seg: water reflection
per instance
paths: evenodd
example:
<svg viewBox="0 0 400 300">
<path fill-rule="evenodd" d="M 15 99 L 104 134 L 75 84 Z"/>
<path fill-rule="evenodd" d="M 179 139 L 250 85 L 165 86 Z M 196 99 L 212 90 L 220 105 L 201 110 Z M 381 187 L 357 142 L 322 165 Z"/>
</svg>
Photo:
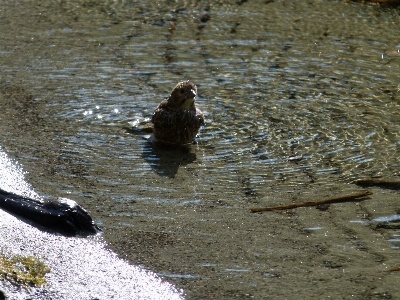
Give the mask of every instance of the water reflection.
<svg viewBox="0 0 400 300">
<path fill-rule="evenodd" d="M 184 145 L 171 145 L 165 144 L 160 142 L 148 141 L 145 145 L 143 149 L 142 156 L 145 161 L 150 165 L 153 171 L 162 176 L 166 176 L 172 178 L 176 175 L 180 167 L 183 167 L 195 161 L 196 159 L 196 154 L 192 152 L 191 147 Z"/>
<path fill-rule="evenodd" d="M 94 211 L 109 229 L 116 222 L 147 227 L 157 225 L 154 230 L 177 230 L 176 224 L 161 226 L 168 210 L 178 213 L 185 203 L 218 205 L 223 210 L 221 215 L 235 207 L 245 207 L 243 200 L 259 201 L 273 192 L 288 194 L 306 187 L 323 186 L 327 190 L 339 181 L 346 183 L 367 176 L 399 176 L 400 127 L 399 92 L 398 16 L 369 6 L 339 1 L 305 1 L 123 1 L 101 0 L 83 4 L 78 1 L 58 1 L 56 9 L 29 14 L 32 18 L 5 17 L 0 63 L 5 79 L 21 82 L 33 96 L 24 100 L 9 89 L 1 89 L 3 114 L 1 125 L 2 142 L 12 157 L 18 157 L 30 174 L 30 181 L 44 194 L 67 195 Z M 147 133 L 132 134 L 124 130 L 130 120 L 147 118 L 175 84 L 184 79 L 191 79 L 199 88 L 198 104 L 206 117 L 206 127 L 200 132 L 199 145 L 187 149 L 163 149 L 147 141 Z M 188 232 L 196 236 L 200 214 L 194 214 Z M 160 212 L 153 212 L 153 203 L 165 205 Z M 131 239 L 131 235 L 120 236 L 121 243 Z M 337 226 L 323 223 L 324 230 Z M 12 1 L 4 1 L 3 5 L 16 6 Z M 33 19 L 35 28 L 27 26 Z M 184 270 L 181 274 L 198 274 Z M 220 246 L 209 245 L 214 251 Z M 179 264 L 179 259 L 169 262 Z"/>
<path fill-rule="evenodd" d="M 106 11 L 112 7 L 113 15 L 125 21 L 115 26 L 93 25 L 93 37 L 96 41 L 95 48 L 70 48 L 62 69 L 55 69 L 50 58 L 59 54 L 57 35 L 64 39 L 73 39 L 88 32 L 77 27 L 65 33 L 64 29 L 36 33 L 53 36 L 56 47 L 46 49 L 48 57 L 34 56 L 31 63 L 34 67 L 27 69 L 27 77 L 40 104 L 44 86 L 32 79 L 44 81 L 54 88 L 45 108 L 29 108 L 26 115 L 33 120 L 48 120 L 47 127 L 51 129 L 55 122 L 60 129 L 46 137 L 58 143 L 63 152 L 86 154 L 84 164 L 90 167 L 88 175 L 101 181 L 103 175 L 112 180 L 133 176 L 142 177 L 148 166 L 159 175 L 174 178 L 179 168 L 199 160 L 199 165 L 209 165 L 220 170 L 214 179 L 234 177 L 226 181 L 236 181 L 236 172 L 250 177 L 252 181 L 281 179 L 281 185 L 303 182 L 329 183 L 334 178 L 348 182 L 363 176 L 392 174 L 398 167 L 399 133 L 397 52 L 398 44 L 387 50 L 386 41 L 396 41 L 397 33 L 378 25 L 390 16 L 360 13 L 360 9 L 329 2 L 336 14 L 328 14 L 319 7 L 310 9 L 306 3 L 276 3 L 265 6 L 255 3 L 241 5 L 222 3 L 183 2 L 172 8 L 165 2 L 135 5 L 104 0 Z M 206 115 L 206 125 L 199 138 L 202 156 L 193 149 L 164 149 L 146 142 L 145 131 L 139 137 L 127 138 L 115 128 L 125 127 L 131 119 L 146 119 L 177 82 L 185 78 L 193 80 L 199 87 L 198 105 Z M 20 133 L 13 124 L 32 125 L 15 117 L 4 131 L 13 135 L 6 143 L 12 143 Z M 312 20 L 323 16 L 330 20 L 324 25 L 316 25 Z M 7 107 L 8 116 L 18 116 L 19 110 Z M 382 53 L 390 53 L 390 60 L 381 60 Z M 365 30 L 366 19 L 375 25 Z M 298 11 L 303 11 L 305 17 L 298 20 Z M 71 3 L 65 2 L 67 9 L 75 10 Z M 38 159 L 33 150 L 27 156 Z M 40 136 L 49 131 L 38 128 Z M 9 66 L 4 66 L 5 71 L 14 72 Z M 108 174 L 98 172 L 104 166 Z M 142 166 L 133 172 L 131 166 Z M 202 147 L 205 142 L 213 148 Z M 362 6 L 369 13 L 372 8 Z M 65 177 L 71 176 L 65 168 Z M 205 11 L 210 16 L 202 18 Z M 96 61 L 91 60 L 96 52 Z M 25 141 L 14 141 L 18 145 Z M 91 9 L 99 8 L 94 4 Z"/>
<path fill-rule="evenodd" d="M 130 127 L 125 127 L 126 134 L 127 133 L 138 138 L 141 142 L 142 147 L 142 152 L 141 156 L 148 164 L 154 172 L 161 176 L 165 176 L 170 178 L 174 178 L 180 167 L 183 167 L 195 161 L 196 159 L 196 155 L 192 149 L 192 145 L 176 145 L 168 144 L 155 140 L 153 136 L 153 126 L 150 118 L 144 118 L 146 119 L 129 122 Z"/>
</svg>

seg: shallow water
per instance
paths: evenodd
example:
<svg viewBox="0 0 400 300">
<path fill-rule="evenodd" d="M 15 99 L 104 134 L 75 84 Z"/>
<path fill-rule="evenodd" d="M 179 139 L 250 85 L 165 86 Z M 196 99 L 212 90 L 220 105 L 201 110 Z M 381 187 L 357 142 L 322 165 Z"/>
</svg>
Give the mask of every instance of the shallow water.
<svg viewBox="0 0 400 300">
<path fill-rule="evenodd" d="M 190 3 L 181 11 L 158 16 L 162 21 L 150 20 L 154 11 L 148 7 L 142 13 L 127 17 L 128 12 L 134 13 L 138 8 L 130 3 L 113 8 L 121 10 L 121 23 L 113 25 L 104 20 L 92 28 L 66 26 L 34 32 L 42 40 L 32 54 L 46 48 L 50 52 L 31 59 L 24 76 L 34 79 L 32 92 L 40 103 L 47 85 L 53 83 L 55 90 L 45 96 L 52 98 L 42 114 L 56 122 L 62 121 L 54 137 L 60 141 L 62 150 L 73 160 L 80 160 L 87 172 L 106 184 L 127 184 L 159 167 L 159 154 L 146 143 L 146 136 L 129 134 L 122 129 L 129 126 L 128 122 L 148 118 L 157 104 L 166 97 L 176 82 L 189 78 L 199 86 L 198 105 L 206 115 L 206 125 L 199 135 L 198 146 L 190 149 L 189 161 L 196 159 L 195 171 L 224 184 L 235 184 L 244 175 L 256 191 L 278 180 L 283 187 L 314 182 L 328 183 L 335 178 L 347 182 L 366 175 L 379 176 L 393 175 L 399 165 L 398 152 L 400 143 L 399 130 L 398 94 L 400 47 L 396 42 L 399 31 L 391 11 L 379 13 L 373 7 L 335 3 L 323 4 L 331 8 L 313 7 L 299 3 L 248 3 L 244 6 L 213 4 L 210 22 L 201 23 L 199 19 L 206 9 L 200 4 Z M 74 43 L 53 53 L 50 49 L 60 42 L 70 40 Z M 19 71 L 2 64 L 5 74 Z M 99 177 L 99 168 L 107 169 L 107 174 Z M 179 170 L 164 170 L 169 177 Z M 16 55 L 15 48 L 2 57 Z M 320 19 L 320 24 L 312 25 L 314 18 Z M 176 29 L 170 30 L 171 22 L 176 22 Z M 144 188 L 139 179 L 138 189 Z M 238 24 L 233 33 L 232 24 Z"/>
<path fill-rule="evenodd" d="M 59 5 L 38 4 L 34 15 L 22 10 L 21 17 L 29 17 L 29 27 L 6 11 L 2 12 L 5 43 L 0 46 L 1 80 L 23 85 L 35 98 L 23 105 L 13 104 L 6 107 L 7 118 L 0 128 L 4 136 L 2 144 L 11 157 L 23 164 L 30 182 L 41 194 L 72 198 L 91 211 L 97 222 L 105 228 L 120 228 L 135 226 L 138 217 L 145 215 L 150 220 L 157 220 L 166 216 L 135 210 L 135 203 L 151 203 L 170 207 L 214 203 L 226 209 L 243 205 L 243 199 L 256 203 L 271 192 L 291 193 L 314 184 L 327 187 L 367 176 L 393 177 L 399 175 L 400 122 L 399 95 L 400 32 L 398 11 L 380 9 L 374 6 L 332 1 L 305 2 L 301 1 L 250 1 L 242 3 L 187 1 L 148 3 L 144 1 L 103 1 L 80 4 L 66 0 Z M 157 104 L 168 95 L 175 84 L 188 78 L 198 86 L 197 104 L 206 116 L 206 125 L 200 132 L 197 145 L 178 149 L 161 149 L 150 143 L 148 132 L 132 129 L 132 123 L 150 117 Z M 19 25 L 25 29 L 16 36 L 12 32 L 12 27 Z M 200 22 L 204 14 L 209 14 L 211 20 Z M 19 5 L 7 1 L 5 6 Z M 309 224 L 312 229 L 322 224 Z"/>
</svg>

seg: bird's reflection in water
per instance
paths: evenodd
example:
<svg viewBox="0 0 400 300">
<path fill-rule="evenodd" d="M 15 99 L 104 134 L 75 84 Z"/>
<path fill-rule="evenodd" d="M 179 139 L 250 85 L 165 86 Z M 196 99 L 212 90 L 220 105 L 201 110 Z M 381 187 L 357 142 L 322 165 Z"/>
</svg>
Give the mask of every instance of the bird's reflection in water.
<svg viewBox="0 0 400 300">
<path fill-rule="evenodd" d="M 154 141 L 147 141 L 143 149 L 142 157 L 146 160 L 154 171 L 158 174 L 162 176 L 166 176 L 172 178 L 177 174 L 179 168 L 195 161 L 196 159 L 196 154 L 191 152 L 191 148 L 190 145 L 172 145 Z"/>
</svg>

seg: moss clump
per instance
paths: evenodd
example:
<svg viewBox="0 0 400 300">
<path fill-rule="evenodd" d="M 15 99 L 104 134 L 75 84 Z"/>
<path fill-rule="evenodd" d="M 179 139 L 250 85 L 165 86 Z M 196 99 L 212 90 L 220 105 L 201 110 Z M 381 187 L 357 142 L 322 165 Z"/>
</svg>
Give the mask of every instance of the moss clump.
<svg viewBox="0 0 400 300">
<path fill-rule="evenodd" d="M 28 287 L 33 285 L 40 286 L 46 283 L 45 275 L 51 271 L 42 261 L 35 257 L 29 256 L 14 256 L 10 258 L 5 257 L 4 255 L 0 254 L 0 278 L 8 280 L 15 284 L 22 285 Z"/>
</svg>

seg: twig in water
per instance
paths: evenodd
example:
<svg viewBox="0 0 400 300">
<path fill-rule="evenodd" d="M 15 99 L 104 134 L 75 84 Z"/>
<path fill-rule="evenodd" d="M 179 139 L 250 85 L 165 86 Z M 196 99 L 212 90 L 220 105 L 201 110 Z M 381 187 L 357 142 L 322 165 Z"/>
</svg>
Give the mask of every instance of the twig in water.
<svg viewBox="0 0 400 300">
<path fill-rule="evenodd" d="M 259 208 L 252 208 L 251 211 L 253 213 L 266 211 L 281 210 L 291 209 L 300 207 L 315 206 L 323 204 L 338 203 L 352 201 L 360 201 L 364 199 L 357 199 L 360 198 L 365 197 L 374 194 L 370 191 L 366 190 L 367 191 L 363 191 L 351 194 L 338 197 L 330 198 L 324 200 L 320 200 L 303 202 L 287 204 L 278 206 Z"/>
<path fill-rule="evenodd" d="M 384 271 L 387 272 L 400 271 L 400 266 L 396 266 L 396 267 L 391 268 L 387 270 Z"/>
</svg>

